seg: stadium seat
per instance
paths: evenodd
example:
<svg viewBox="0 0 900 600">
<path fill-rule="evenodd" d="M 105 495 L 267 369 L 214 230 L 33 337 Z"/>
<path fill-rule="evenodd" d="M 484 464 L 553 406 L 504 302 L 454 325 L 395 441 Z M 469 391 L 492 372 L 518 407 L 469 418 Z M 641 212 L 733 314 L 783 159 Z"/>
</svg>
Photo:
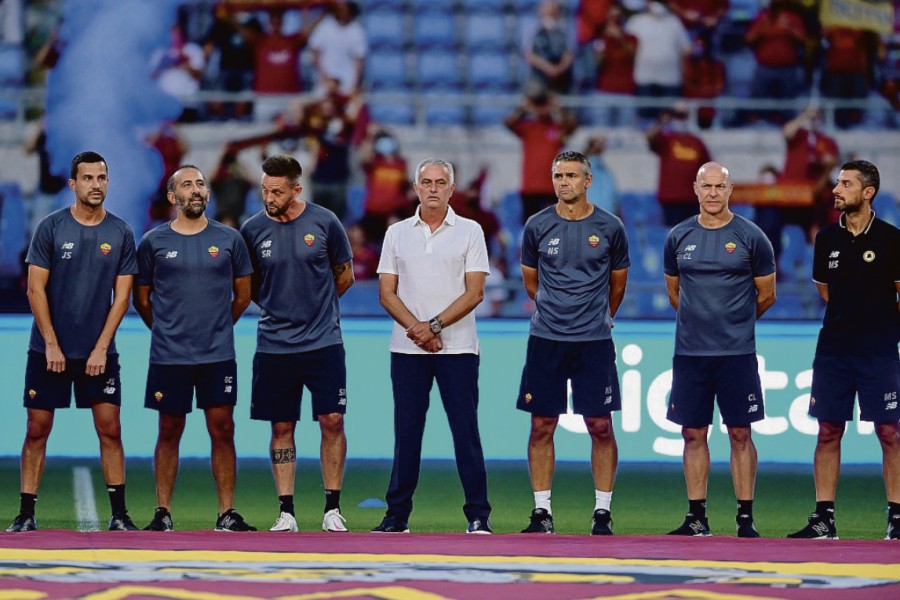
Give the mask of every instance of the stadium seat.
<svg viewBox="0 0 900 600">
<path fill-rule="evenodd" d="M 372 92 L 385 91 L 403 91 L 409 88 L 409 67 L 405 52 L 385 51 L 369 53 L 366 63 L 366 79 Z"/>
<path fill-rule="evenodd" d="M 471 51 L 490 50 L 501 50 L 508 51 L 511 45 L 506 17 L 502 14 L 480 13 L 474 12 L 466 14 L 464 27 L 466 47 Z"/>
<path fill-rule="evenodd" d="M 782 233 L 782 250 L 779 262 L 779 269 L 783 281 L 806 281 L 811 275 L 811 262 L 807 265 L 808 259 L 806 234 L 800 226 L 791 224 L 784 227 Z M 779 295 L 779 302 L 782 300 Z"/>
<path fill-rule="evenodd" d="M 408 27 L 405 15 L 398 12 L 378 12 L 364 15 L 363 22 L 370 50 L 399 49 L 404 48 L 408 42 Z"/>
<path fill-rule="evenodd" d="M 367 0 L 363 7 L 364 12 L 367 14 L 378 11 L 388 11 L 401 12 L 407 9 L 410 0 Z"/>
<path fill-rule="evenodd" d="M 467 68 L 467 78 L 471 91 L 512 91 L 516 82 L 515 76 L 509 53 L 505 52 L 474 52 L 469 55 L 469 60 Z"/>
<path fill-rule="evenodd" d="M 359 221 L 364 215 L 365 186 L 357 184 L 349 186 L 347 196 L 347 209 L 345 217 L 345 223 L 349 225 Z"/>
<path fill-rule="evenodd" d="M 752 221 L 754 220 L 755 214 L 755 207 L 750 204 L 729 204 L 729 207 L 733 213 L 737 214 Z"/>
<path fill-rule="evenodd" d="M 510 3 L 505 0 L 460 0 L 462 11 L 466 14 L 479 13 L 502 14 L 510 4 L 514 6 L 517 4 L 517 0 L 510 0 Z"/>
<path fill-rule="evenodd" d="M 506 117 L 514 108 L 515 102 L 504 100 L 491 92 L 484 94 L 475 94 L 475 104 L 471 107 L 470 114 L 470 123 L 475 126 L 483 127 L 496 126 L 501 125 Z"/>
<path fill-rule="evenodd" d="M 441 11 L 447 13 L 453 13 L 457 8 L 457 0 L 412 0 L 412 7 L 415 12 Z"/>
<path fill-rule="evenodd" d="M 728 7 L 727 17 L 734 21 L 749 21 L 756 17 L 761 7 L 760 0 L 731 0 Z"/>
<path fill-rule="evenodd" d="M 445 11 L 427 10 L 418 13 L 414 16 L 413 31 L 413 40 L 416 47 L 420 50 L 434 48 L 454 49 L 458 46 L 457 29 L 455 22 L 455 17 Z"/>
<path fill-rule="evenodd" d="M 625 222 L 633 222 L 638 224 L 659 225 L 662 223 L 662 211 L 657 200 L 655 192 L 621 192 L 619 202 L 619 209 Z"/>
<path fill-rule="evenodd" d="M 414 122 L 414 112 L 411 103 L 407 102 L 399 103 L 394 102 L 388 103 L 376 103 L 372 102 L 369 106 L 370 113 L 372 120 L 377 123 L 396 125 L 412 125 Z"/>
<path fill-rule="evenodd" d="M 0 274 L 18 276 L 21 272 L 20 254 L 27 244 L 28 230 L 24 198 L 19 184 L 15 182 L 2 182 L 0 186 L 0 226 Z"/>
<path fill-rule="evenodd" d="M 461 91 L 463 86 L 463 77 L 459 58 L 456 52 L 444 50 L 432 50 L 420 53 L 417 57 L 417 66 L 416 70 L 419 88 L 425 90 L 432 89 Z"/>
<path fill-rule="evenodd" d="M 22 87 L 25 69 L 25 60 L 23 48 L 17 44 L 0 44 L 0 85 L 7 87 Z"/>
<path fill-rule="evenodd" d="M 425 91 L 421 97 L 424 104 L 424 115 L 426 124 L 430 126 L 462 126 L 466 124 L 466 110 L 460 95 L 453 95 L 438 91 Z"/>
</svg>

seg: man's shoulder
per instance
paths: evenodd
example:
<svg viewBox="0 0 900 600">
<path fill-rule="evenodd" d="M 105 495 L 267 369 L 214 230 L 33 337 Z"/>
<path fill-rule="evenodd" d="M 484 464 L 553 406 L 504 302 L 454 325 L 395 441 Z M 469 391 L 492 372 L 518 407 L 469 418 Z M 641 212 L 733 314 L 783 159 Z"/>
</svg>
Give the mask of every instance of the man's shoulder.
<svg viewBox="0 0 900 600">
<path fill-rule="evenodd" d="M 127 234 L 134 238 L 134 233 L 132 227 L 125 220 L 113 213 L 107 210 L 106 217 L 102 223 L 105 227 L 112 228 L 119 231 L 123 234 Z"/>
<path fill-rule="evenodd" d="M 239 232 L 245 237 L 250 234 L 264 228 L 268 225 L 267 221 L 270 221 L 262 209 L 248 218 L 242 225 Z"/>
</svg>

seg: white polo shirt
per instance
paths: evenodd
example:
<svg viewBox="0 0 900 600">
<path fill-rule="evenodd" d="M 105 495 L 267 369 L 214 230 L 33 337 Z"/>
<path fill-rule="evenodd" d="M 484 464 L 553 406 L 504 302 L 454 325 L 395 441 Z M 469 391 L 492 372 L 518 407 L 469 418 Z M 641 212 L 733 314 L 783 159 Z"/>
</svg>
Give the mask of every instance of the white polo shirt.
<svg viewBox="0 0 900 600">
<path fill-rule="evenodd" d="M 489 263 L 483 230 L 477 222 L 459 216 L 449 207 L 443 223 L 432 233 L 428 224 L 420 219 L 418 208 L 415 215 L 389 227 L 386 233 L 378 269 L 379 274 L 392 274 L 398 276 L 398 296 L 419 321 L 429 321 L 465 292 L 465 274 L 469 272 L 490 272 Z M 474 310 L 457 322 L 444 329 L 440 335 L 443 347 L 439 354 L 479 353 Z M 407 354 L 429 354 L 407 338 L 405 329 L 395 322 L 390 343 L 390 351 Z"/>
</svg>

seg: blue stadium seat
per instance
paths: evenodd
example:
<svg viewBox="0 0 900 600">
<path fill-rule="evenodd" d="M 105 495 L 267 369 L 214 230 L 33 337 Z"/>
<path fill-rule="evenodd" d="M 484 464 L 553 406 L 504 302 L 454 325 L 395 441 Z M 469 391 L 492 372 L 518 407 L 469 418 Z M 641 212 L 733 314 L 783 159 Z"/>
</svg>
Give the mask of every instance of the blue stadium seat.
<svg viewBox="0 0 900 600">
<path fill-rule="evenodd" d="M 474 12 L 481 13 L 485 13 L 502 14 L 510 4 L 516 5 L 518 0 L 510 0 L 510 3 L 505 0 L 460 0 L 462 9 L 465 14 L 469 14 Z"/>
<path fill-rule="evenodd" d="M 466 14 L 464 28 L 466 45 L 470 51 L 487 50 L 509 50 L 511 43 L 505 15 L 497 13 L 475 13 Z"/>
<path fill-rule="evenodd" d="M 370 103 L 369 109 L 372 120 L 377 123 L 397 125 L 412 125 L 414 121 L 414 112 L 411 103 L 407 102 L 399 103 L 394 102 L 390 103 Z"/>
<path fill-rule="evenodd" d="M 420 12 L 439 11 L 447 13 L 451 13 L 457 9 L 457 0 L 412 0 L 413 10 L 418 13 Z"/>
<path fill-rule="evenodd" d="M 421 89 L 462 90 L 463 84 L 463 76 L 458 54 L 454 52 L 445 50 L 431 50 L 420 53 L 417 58 L 417 73 L 418 83 Z"/>
<path fill-rule="evenodd" d="M 349 186 L 347 196 L 347 209 L 345 219 L 345 224 L 352 224 L 360 220 L 364 215 L 365 186 L 359 184 Z"/>
<path fill-rule="evenodd" d="M 15 44 L 0 44 L 0 85 L 7 87 L 20 87 L 23 83 L 25 68 L 25 62 L 24 51 L 21 45 Z"/>
<path fill-rule="evenodd" d="M 727 17 L 734 21 L 749 21 L 756 17 L 761 7 L 760 0 L 730 0 Z"/>
<path fill-rule="evenodd" d="M 0 238 L 0 274 L 17 276 L 21 274 L 20 254 L 27 244 L 28 231 L 25 202 L 19 184 L 15 182 L 2 182 L 0 186 Z"/>
<path fill-rule="evenodd" d="M 485 94 L 476 94 L 475 102 L 470 111 L 470 121 L 473 126 L 494 126 L 501 125 L 508 114 L 513 110 L 515 103 L 511 102 L 498 101 L 498 97 L 490 93 Z"/>
<path fill-rule="evenodd" d="M 378 11 L 388 11 L 401 12 L 407 9 L 410 0 L 367 0 L 362 7 L 364 13 L 367 14 Z"/>
<path fill-rule="evenodd" d="M 467 78 L 471 91 L 485 91 L 489 90 L 498 91 L 512 91 L 516 83 L 516 78 L 509 53 L 505 52 L 474 52 L 469 55 L 467 71 Z"/>
<path fill-rule="evenodd" d="M 455 100 L 446 93 L 438 91 L 426 91 L 422 97 L 424 104 L 424 113 L 426 124 L 430 126 L 461 126 L 466 124 L 466 107 L 460 102 Z M 461 100 L 461 96 L 455 97 Z"/>
<path fill-rule="evenodd" d="M 409 71 L 407 57 L 404 52 L 388 51 L 370 52 L 366 61 L 366 79 L 372 91 L 401 91 L 409 88 Z"/>
<path fill-rule="evenodd" d="M 879 218 L 892 224 L 896 227 L 900 227 L 900 205 L 895 197 L 889 192 L 882 188 L 878 193 L 873 205 L 873 208 Z"/>
<path fill-rule="evenodd" d="M 756 69 L 756 60 L 752 52 L 746 47 L 743 51 L 724 55 L 725 68 L 726 74 L 726 93 L 737 97 L 748 98 L 750 94 L 752 79 Z"/>
<path fill-rule="evenodd" d="M 737 214 L 752 221 L 754 220 L 755 214 L 755 206 L 748 204 L 729 204 L 729 207 L 733 213 Z"/>
<path fill-rule="evenodd" d="M 633 222 L 638 224 L 659 225 L 662 223 L 662 211 L 657 200 L 655 192 L 623 192 L 620 193 L 619 204 L 619 209 L 625 222 Z"/>
<path fill-rule="evenodd" d="M 445 11 L 433 10 L 426 10 L 414 15 L 413 32 L 413 42 L 418 49 L 439 48 L 451 49 L 456 48 L 458 44 L 457 29 L 454 16 Z"/>
<path fill-rule="evenodd" d="M 408 42 L 408 27 L 406 17 L 400 12 L 377 12 L 364 15 L 363 22 L 369 46 L 371 50 L 388 49 L 399 49 L 405 47 Z"/>
<path fill-rule="evenodd" d="M 783 281 L 807 281 L 811 275 L 811 263 L 807 249 L 811 245 L 807 243 L 805 231 L 798 225 L 788 224 L 782 229 L 782 251 L 779 260 L 779 269 Z"/>
</svg>

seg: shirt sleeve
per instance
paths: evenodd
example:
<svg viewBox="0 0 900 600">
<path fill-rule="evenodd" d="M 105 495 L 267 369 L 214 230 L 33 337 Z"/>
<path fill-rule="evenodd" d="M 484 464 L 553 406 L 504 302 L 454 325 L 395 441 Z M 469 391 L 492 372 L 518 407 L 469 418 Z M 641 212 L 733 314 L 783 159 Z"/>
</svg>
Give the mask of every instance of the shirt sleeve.
<svg viewBox="0 0 900 600">
<path fill-rule="evenodd" d="M 775 272 L 776 268 L 776 264 L 773 247 L 769 240 L 761 230 L 755 230 L 753 233 L 753 242 L 751 258 L 751 271 L 754 277 L 766 276 Z"/>
<path fill-rule="evenodd" d="M 663 250 L 663 270 L 666 275 L 678 277 L 679 273 L 679 270 L 676 258 L 676 242 L 673 228 L 666 238 Z"/>
<path fill-rule="evenodd" d="M 536 228 L 532 223 L 527 223 L 524 231 L 521 254 L 521 265 L 536 269 L 538 266 L 538 242 Z"/>
<path fill-rule="evenodd" d="M 51 269 L 53 248 L 53 232 L 50 220 L 45 218 L 38 225 L 31 241 L 26 258 L 26 263 L 47 269 Z"/>
<path fill-rule="evenodd" d="M 617 223 L 617 227 L 613 233 L 612 244 L 612 250 L 610 266 L 610 270 L 619 270 L 631 267 L 629 252 L 629 245 L 626 233 L 624 227 L 621 223 Z"/>
<path fill-rule="evenodd" d="M 143 286 L 152 286 L 153 281 L 154 263 L 154 254 L 149 231 L 142 239 L 137 251 L 138 275 L 136 281 L 136 285 Z"/>
<path fill-rule="evenodd" d="M 252 274 L 254 270 L 246 244 L 241 235 L 236 232 L 232 235 L 232 248 L 231 255 L 233 274 L 235 278 L 243 277 Z"/>
<path fill-rule="evenodd" d="M 826 257 L 827 249 L 823 236 L 824 230 L 820 230 L 815 237 L 814 245 L 813 268 L 812 278 L 814 282 L 824 284 L 828 283 L 827 255 Z"/>
<path fill-rule="evenodd" d="M 129 225 L 123 224 L 124 230 L 122 238 L 123 247 L 119 263 L 118 275 L 134 275 L 138 274 L 138 266 L 136 258 L 136 245 L 133 231 Z"/>
<path fill-rule="evenodd" d="M 474 222 L 469 238 L 469 246 L 467 250 L 465 261 L 465 272 L 479 272 L 490 273 L 490 267 L 484 234 L 480 225 Z"/>
<path fill-rule="evenodd" d="M 352 251 L 347 233 L 336 216 L 330 213 L 328 223 L 328 250 L 330 265 L 334 266 L 345 263 L 352 260 Z"/>
<path fill-rule="evenodd" d="M 399 275 L 395 249 L 396 225 L 392 225 L 386 232 L 377 269 L 378 274 L 386 274 Z"/>
</svg>

